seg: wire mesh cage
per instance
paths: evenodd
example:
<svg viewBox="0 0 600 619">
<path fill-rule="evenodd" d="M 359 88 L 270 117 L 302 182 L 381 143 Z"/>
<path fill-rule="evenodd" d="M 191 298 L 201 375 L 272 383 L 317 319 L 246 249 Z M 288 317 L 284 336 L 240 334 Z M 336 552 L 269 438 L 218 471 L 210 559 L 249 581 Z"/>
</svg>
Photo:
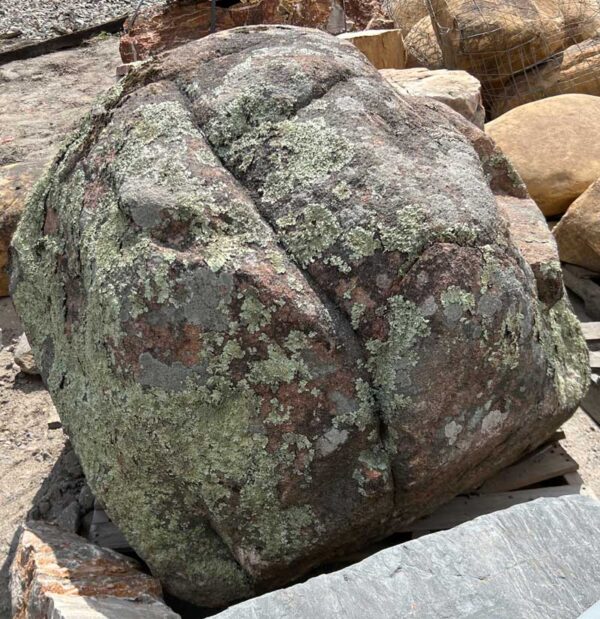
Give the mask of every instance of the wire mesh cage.
<svg viewBox="0 0 600 619">
<path fill-rule="evenodd" d="M 488 115 L 495 117 L 516 106 L 548 96 L 569 93 L 600 94 L 600 0 L 383 0 L 386 11 L 403 32 L 410 66 L 423 66 L 433 69 L 441 68 L 466 70 L 480 80 Z"/>
</svg>

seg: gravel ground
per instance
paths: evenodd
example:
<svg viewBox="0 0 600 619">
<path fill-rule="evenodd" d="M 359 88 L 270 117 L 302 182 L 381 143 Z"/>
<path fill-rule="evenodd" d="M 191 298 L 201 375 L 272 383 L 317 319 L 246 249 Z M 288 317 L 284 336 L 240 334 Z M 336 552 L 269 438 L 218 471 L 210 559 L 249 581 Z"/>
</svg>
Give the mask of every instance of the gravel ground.
<svg viewBox="0 0 600 619">
<path fill-rule="evenodd" d="M 48 39 L 100 24 L 130 13 L 137 7 L 139 0 L 0 0 L 0 52 L 30 42 Z M 161 0 L 143 0 L 143 6 L 157 4 Z"/>
</svg>

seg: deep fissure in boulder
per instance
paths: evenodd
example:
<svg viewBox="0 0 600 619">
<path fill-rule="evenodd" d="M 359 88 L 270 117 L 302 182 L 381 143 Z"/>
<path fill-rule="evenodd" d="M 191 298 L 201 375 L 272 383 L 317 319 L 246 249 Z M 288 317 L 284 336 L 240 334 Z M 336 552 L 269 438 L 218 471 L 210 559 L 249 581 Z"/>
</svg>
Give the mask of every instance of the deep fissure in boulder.
<svg viewBox="0 0 600 619">
<path fill-rule="evenodd" d="M 564 299 L 540 300 L 532 271 L 524 261 L 499 212 L 478 156 L 450 116 L 419 101 L 399 98 L 355 49 L 323 33 L 294 28 L 256 27 L 229 31 L 183 46 L 135 70 L 98 105 L 34 195 L 16 235 L 13 295 L 36 351 L 51 350 L 41 369 L 93 488 L 135 548 L 171 593 L 198 604 L 218 606 L 294 580 L 315 566 L 380 538 L 459 492 L 472 487 L 551 433 L 575 407 L 585 385 L 587 358 L 577 325 Z M 51 210 L 53 225 L 44 226 Z"/>
</svg>

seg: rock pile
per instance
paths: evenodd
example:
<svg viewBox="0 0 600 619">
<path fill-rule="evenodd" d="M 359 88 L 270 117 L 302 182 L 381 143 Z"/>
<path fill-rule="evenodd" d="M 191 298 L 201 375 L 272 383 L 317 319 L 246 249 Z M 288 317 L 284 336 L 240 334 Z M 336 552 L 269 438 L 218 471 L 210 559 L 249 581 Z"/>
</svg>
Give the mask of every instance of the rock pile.
<svg viewBox="0 0 600 619">
<path fill-rule="evenodd" d="M 471 0 L 436 0 L 431 3 L 432 18 L 424 0 L 388 0 L 389 13 L 405 36 L 409 66 L 420 66 L 432 69 L 462 69 L 477 77 L 482 83 L 487 104 L 493 117 L 524 103 L 553 95 L 572 93 L 600 95 L 600 82 L 598 37 L 600 33 L 600 6 L 596 0 L 510 0 L 503 2 Z"/>
<path fill-rule="evenodd" d="M 318 28 L 334 34 L 349 31 L 389 27 L 393 23 L 385 16 L 380 0 L 293 0 L 244 0 L 244 2 L 217 4 L 214 29 L 220 31 L 241 26 L 255 25 L 282 24 Z M 128 63 L 146 59 L 161 52 L 208 35 L 211 31 L 211 4 L 209 0 L 179 0 L 175 2 L 167 2 L 146 8 L 130 17 L 125 25 L 125 33 L 121 39 L 120 51 L 123 62 Z"/>
<path fill-rule="evenodd" d="M 0 52 L 16 47 L 42 40 L 46 40 L 106 22 L 126 15 L 134 10 L 140 0 L 69 0 L 69 3 L 44 0 L 11 0 L 11 2 L 0 5 Z M 161 0 L 143 0 L 146 7 Z"/>
</svg>

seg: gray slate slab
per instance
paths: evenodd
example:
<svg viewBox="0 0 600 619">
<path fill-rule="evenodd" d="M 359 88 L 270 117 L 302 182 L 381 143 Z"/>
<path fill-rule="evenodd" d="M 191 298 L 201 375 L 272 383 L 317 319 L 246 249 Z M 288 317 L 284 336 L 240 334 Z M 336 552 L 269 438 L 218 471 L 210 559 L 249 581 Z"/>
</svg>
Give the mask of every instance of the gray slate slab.
<svg viewBox="0 0 600 619">
<path fill-rule="evenodd" d="M 382 551 L 353 566 L 236 605 L 217 615 L 218 619 L 331 619 L 417 618 L 422 619 L 565 619 L 576 618 L 600 599 L 600 502 L 584 496 L 567 496 L 541 499 L 483 516 L 450 530 L 429 535 Z"/>
<path fill-rule="evenodd" d="M 145 602 L 136 602 L 131 600 L 113 597 L 94 597 L 70 595 L 51 594 L 47 619 L 180 619 L 180 615 L 172 611 L 164 603 L 153 600 Z"/>
</svg>

